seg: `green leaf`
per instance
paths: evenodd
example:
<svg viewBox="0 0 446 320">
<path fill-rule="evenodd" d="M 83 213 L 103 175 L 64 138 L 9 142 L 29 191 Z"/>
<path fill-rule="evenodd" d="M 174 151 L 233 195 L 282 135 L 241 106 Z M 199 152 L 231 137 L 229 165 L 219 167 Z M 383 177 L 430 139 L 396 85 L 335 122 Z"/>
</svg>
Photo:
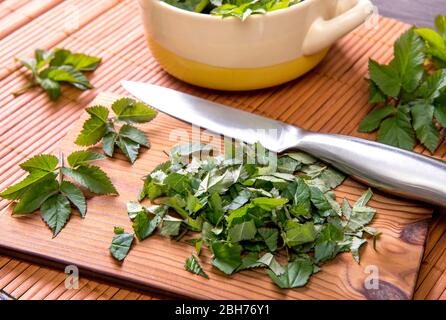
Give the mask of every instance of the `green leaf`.
<svg viewBox="0 0 446 320">
<path fill-rule="evenodd" d="M 413 126 L 415 130 L 417 137 L 426 148 L 432 153 L 436 150 L 440 142 L 440 134 L 433 121 L 434 110 L 434 106 L 427 104 L 423 104 L 421 103 L 416 105 L 411 109 L 413 121 Z"/>
<path fill-rule="evenodd" d="M 259 228 L 257 230 L 260 235 L 265 242 L 268 248 L 271 252 L 273 252 L 277 250 L 278 236 L 279 234 L 277 229 L 273 228 Z"/>
<path fill-rule="evenodd" d="M 122 121 L 128 123 L 143 123 L 148 122 L 154 119 L 157 114 L 156 110 L 141 102 L 138 102 L 132 99 L 128 98 L 123 98 L 113 102 L 112 109 L 117 116 L 117 121 Z"/>
<path fill-rule="evenodd" d="M 70 154 L 67 158 L 69 165 L 74 168 L 80 165 L 84 165 L 89 163 L 91 161 L 104 159 L 105 157 L 101 154 L 87 150 L 82 150 L 80 151 L 76 151 Z"/>
<path fill-rule="evenodd" d="M 13 214 L 24 214 L 31 213 L 41 207 L 42 203 L 46 201 L 50 197 L 57 193 L 60 185 L 56 182 L 55 177 L 52 177 L 52 179 L 46 179 L 40 182 L 33 185 L 24 192 L 20 200 L 13 210 Z"/>
<path fill-rule="evenodd" d="M 438 15 L 435 20 L 435 25 L 439 33 L 443 38 L 444 41 L 446 41 L 446 16 L 442 15 Z"/>
<path fill-rule="evenodd" d="M 179 173 L 174 172 L 170 174 L 164 179 L 164 184 L 166 185 L 168 189 L 178 194 L 183 194 L 189 191 L 190 189 L 190 182 L 187 176 Z"/>
<path fill-rule="evenodd" d="M 176 236 L 179 234 L 181 225 L 183 221 L 183 220 L 175 218 L 170 216 L 167 216 L 163 218 L 163 223 L 161 231 L 161 235 L 166 236 Z"/>
<path fill-rule="evenodd" d="M 70 204 L 68 200 L 64 195 L 59 194 L 51 197 L 46 200 L 41 206 L 40 211 L 42 218 L 48 226 L 53 232 L 53 237 L 57 236 L 65 225 L 71 213 L 71 208 Z"/>
<path fill-rule="evenodd" d="M 141 241 L 145 239 L 151 235 L 155 230 L 162 220 L 162 216 L 156 215 L 151 219 L 149 219 L 147 212 L 143 211 L 139 211 L 133 221 L 133 229 L 137 238 Z"/>
<path fill-rule="evenodd" d="M 317 162 L 317 159 L 308 154 L 301 152 L 294 152 L 290 153 L 286 153 L 285 155 L 299 162 L 300 163 L 308 165 Z"/>
<path fill-rule="evenodd" d="M 310 187 L 311 195 L 311 201 L 316 208 L 321 212 L 326 212 L 331 211 L 332 207 L 326 196 L 316 187 Z"/>
<path fill-rule="evenodd" d="M 106 124 L 108 121 L 109 113 L 109 109 L 103 106 L 97 105 L 98 106 L 93 106 L 85 109 L 85 111 L 93 117 L 95 117 L 99 119 L 104 123 Z"/>
<path fill-rule="evenodd" d="M 129 252 L 134 239 L 134 238 L 133 234 L 122 232 L 120 232 L 124 230 L 120 227 L 117 231 L 115 226 L 115 235 L 112 240 L 112 242 L 110 248 L 109 247 L 110 252 L 115 259 L 119 261 L 123 261 L 125 259 Z"/>
<path fill-rule="evenodd" d="M 85 197 L 81 190 L 73 184 L 72 183 L 67 181 L 63 181 L 60 186 L 60 190 L 62 193 L 64 195 L 69 199 L 74 206 L 78 209 L 81 216 L 83 218 L 85 217 L 86 213 L 87 206 Z"/>
<path fill-rule="evenodd" d="M 398 73 L 393 66 L 387 65 L 382 65 L 371 59 L 369 61 L 369 71 L 371 79 L 379 88 L 383 93 L 389 96 L 396 98 L 399 94 L 401 89 L 402 83 Z"/>
<path fill-rule="evenodd" d="M 76 70 L 83 71 L 93 71 L 97 69 L 101 62 L 101 58 L 96 57 L 78 53 L 74 53 L 76 54 L 71 54 L 67 56 L 64 62 L 64 64 L 70 65 L 74 67 Z"/>
<path fill-rule="evenodd" d="M 347 231 L 351 233 L 355 233 L 365 226 L 370 223 L 375 215 L 376 211 L 377 210 L 367 207 L 360 207 L 354 206 L 350 218 L 347 223 L 345 227 L 346 231 Z"/>
<path fill-rule="evenodd" d="M 421 36 L 425 40 L 428 45 L 427 52 L 433 56 L 441 60 L 446 61 L 446 44 L 445 40 L 442 35 L 438 33 L 434 30 L 429 28 L 417 28 L 416 30 L 417 34 Z"/>
<path fill-rule="evenodd" d="M 415 138 L 414 129 L 412 128 L 411 119 L 409 112 L 403 107 L 399 107 L 395 115 L 383 121 L 378 131 L 377 141 L 408 150 L 412 150 L 415 144 Z"/>
<path fill-rule="evenodd" d="M 84 146 L 88 146 L 93 145 L 99 142 L 105 135 L 107 131 L 107 126 L 102 119 L 93 115 L 91 118 L 84 122 L 82 131 L 77 138 L 75 142 L 77 145 Z"/>
<path fill-rule="evenodd" d="M 363 118 L 359 125 L 359 131 L 362 132 L 366 132 L 366 133 L 374 131 L 379 127 L 383 120 L 392 115 L 396 112 L 395 108 L 391 106 L 386 106 L 372 111 L 364 118 Z"/>
<path fill-rule="evenodd" d="M 370 200 L 373 196 L 373 193 L 371 189 L 369 188 L 368 188 L 355 203 L 354 206 L 355 207 L 365 207 Z M 348 202 L 347 203 L 348 205 Z"/>
<path fill-rule="evenodd" d="M 251 203 L 256 206 L 263 209 L 263 210 L 270 211 L 276 209 L 276 208 L 285 204 L 289 201 L 285 198 L 272 198 L 260 197 L 252 200 Z"/>
<path fill-rule="evenodd" d="M 63 168 L 62 171 L 63 174 L 70 177 L 80 184 L 85 187 L 92 192 L 98 194 L 110 194 L 115 195 L 119 194 L 104 171 L 102 171 L 99 167 L 82 165 L 75 169 L 67 168 Z"/>
<path fill-rule="evenodd" d="M 61 87 L 59 83 L 58 82 L 48 78 L 43 78 L 37 77 L 36 80 L 39 85 L 45 90 L 50 100 L 55 101 L 61 96 Z"/>
<path fill-rule="evenodd" d="M 307 243 L 312 242 L 316 239 L 316 233 L 313 222 L 308 222 L 301 224 L 293 220 L 288 220 L 285 227 L 285 235 L 284 240 L 288 246 L 292 247 Z"/>
<path fill-rule="evenodd" d="M 423 40 L 422 42 L 421 38 L 411 29 L 401 35 L 394 45 L 394 53 L 395 57 L 392 62 L 398 71 L 402 86 L 407 92 L 412 92 L 417 88 L 424 73 L 423 65 L 425 58 Z"/>
<path fill-rule="evenodd" d="M 360 262 L 360 250 L 364 243 L 368 242 L 364 239 L 358 238 L 353 236 L 352 241 L 350 248 L 352 254 L 355 260 L 359 265 Z"/>
<path fill-rule="evenodd" d="M 207 279 L 209 279 L 209 277 L 204 271 L 200 264 L 198 259 L 195 254 L 192 253 L 191 257 L 188 258 L 185 263 L 185 270 L 203 277 Z"/>
<path fill-rule="evenodd" d="M 125 156 L 129 159 L 132 164 L 136 161 L 139 151 L 140 145 L 137 143 L 133 141 L 123 137 L 118 136 L 117 141 L 116 139 L 116 144 Z"/>
<path fill-rule="evenodd" d="M 239 242 L 245 240 L 250 240 L 254 239 L 255 235 L 256 235 L 257 231 L 255 224 L 253 220 L 249 220 L 238 224 L 233 225 L 228 231 L 228 233 L 230 237 L 233 242 Z"/>
<path fill-rule="evenodd" d="M 436 119 L 441 125 L 444 128 L 446 128 L 446 104 L 441 104 L 443 105 L 436 105 L 434 111 L 434 115 Z"/>
<path fill-rule="evenodd" d="M 58 158 L 52 155 L 47 155 L 41 154 L 43 155 L 37 155 L 22 163 L 20 166 L 23 170 L 30 172 L 30 173 L 36 170 L 40 170 L 50 172 L 55 170 L 58 164 Z"/>
<path fill-rule="evenodd" d="M 385 95 L 373 81 L 369 80 L 369 103 L 372 104 L 376 104 L 385 103 L 387 99 L 386 95 Z"/>
<path fill-rule="evenodd" d="M 117 134 L 113 132 L 108 132 L 103 138 L 103 149 L 105 154 L 110 157 L 113 157 L 115 144 L 117 140 L 118 135 Z"/>
<path fill-rule="evenodd" d="M 123 234 L 125 232 L 124 228 L 117 226 L 114 227 L 114 232 L 116 235 L 119 234 Z"/>
<path fill-rule="evenodd" d="M 228 275 L 232 274 L 242 263 L 241 255 L 242 249 L 241 245 L 217 241 L 211 243 L 211 247 L 213 254 L 212 264 L 216 267 L 223 272 Z"/>
<path fill-rule="evenodd" d="M 418 94 L 428 102 L 428 103 L 435 99 L 439 97 L 441 93 L 446 87 L 446 70 L 438 70 L 426 78 L 426 79 L 422 84 L 418 90 Z"/>
<path fill-rule="evenodd" d="M 270 269 L 276 276 L 279 276 L 285 273 L 285 269 L 279 264 L 272 254 L 268 252 L 263 255 L 258 261 L 260 263 L 264 265 Z"/>
<path fill-rule="evenodd" d="M 78 88 L 82 90 L 91 89 L 92 87 L 91 83 L 88 80 L 82 73 L 71 66 L 62 66 L 58 67 L 51 67 L 43 71 L 39 75 L 39 77 L 46 78 L 50 79 L 57 82 L 66 82 L 74 85 Z"/>
<path fill-rule="evenodd" d="M 56 174 L 51 172 L 37 170 L 30 173 L 26 178 L 22 180 L 18 183 L 11 186 L 1 193 L 0 192 L 0 197 L 10 200 L 16 200 L 23 196 L 23 195 L 30 187 L 43 180 L 51 180 L 56 178 Z"/>
<path fill-rule="evenodd" d="M 315 245 L 314 254 L 315 262 L 318 263 L 322 263 L 330 260 L 333 259 L 338 252 L 337 250 L 337 246 L 336 242 L 332 241 L 325 241 L 318 243 Z"/>
<path fill-rule="evenodd" d="M 134 142 L 146 147 L 149 148 L 150 146 L 148 139 L 145 133 L 137 128 L 131 125 L 126 124 L 122 126 L 119 132 L 119 136 L 122 137 L 126 138 L 130 140 L 135 141 Z"/>
<path fill-rule="evenodd" d="M 278 276 L 273 272 L 269 270 L 267 272 L 273 281 L 278 287 L 283 289 L 290 288 L 296 288 L 304 286 L 308 281 L 313 272 L 314 267 L 310 260 L 296 260 L 289 263 L 283 267 L 285 272 L 279 276 Z"/>
</svg>

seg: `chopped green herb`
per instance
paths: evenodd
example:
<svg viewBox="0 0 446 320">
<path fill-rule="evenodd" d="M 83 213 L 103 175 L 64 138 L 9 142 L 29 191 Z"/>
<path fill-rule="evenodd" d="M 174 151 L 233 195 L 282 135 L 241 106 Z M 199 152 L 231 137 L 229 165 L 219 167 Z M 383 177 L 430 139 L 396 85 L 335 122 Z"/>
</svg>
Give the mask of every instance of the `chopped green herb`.
<svg viewBox="0 0 446 320">
<path fill-rule="evenodd" d="M 359 250 L 365 242 L 363 235 L 377 236 L 378 230 L 367 226 L 375 216 L 375 210 L 366 206 L 374 194 L 368 189 L 352 207 L 346 198 L 339 205 L 332 190 L 344 181 L 344 175 L 314 158 L 302 153 L 282 154 L 274 168 L 267 160 L 271 154 L 252 163 L 248 161 L 249 156 L 264 148 L 259 145 L 240 145 L 244 150 L 243 159 L 234 159 L 222 156 L 197 156 L 202 152 L 209 155 L 209 146 L 194 144 L 176 146 L 170 151 L 170 160 L 155 168 L 145 179 L 141 199 L 148 198 L 162 203 L 163 209 L 158 214 L 136 202 L 131 202 L 127 204 L 129 216 L 133 221 L 136 235 L 141 239 L 145 236 L 138 236 L 141 230 L 149 230 L 148 234 L 154 233 L 154 224 L 160 226 L 161 234 L 177 239 L 189 230 L 200 234 L 186 242 L 195 246 L 198 256 L 204 245 L 212 251 L 212 265 L 227 275 L 251 268 L 267 268 L 273 282 L 283 289 L 304 286 L 312 274 L 318 270 L 322 264 L 334 258 L 340 252 L 352 252 L 354 259 L 359 262 Z M 198 259 L 193 256 L 186 261 L 186 269 L 194 273 L 201 274 Z M 287 264 L 279 263 L 283 258 L 289 259 Z M 165 215 L 168 206 L 172 211 L 170 215 Z M 285 159 L 290 165 L 285 165 L 280 159 Z"/>
<path fill-rule="evenodd" d="M 114 227 L 114 232 L 115 234 L 112 241 L 110 248 L 109 247 L 110 252 L 115 259 L 119 261 L 123 261 L 125 259 L 129 252 L 134 239 L 134 234 L 125 233 L 123 227 Z"/>
<path fill-rule="evenodd" d="M 209 277 L 204 271 L 202 267 L 199 262 L 198 257 L 194 254 L 192 253 L 191 257 L 189 257 L 186 261 L 185 265 L 185 269 L 190 272 L 198 275 L 203 277 L 207 279 L 209 279 Z"/>
</svg>

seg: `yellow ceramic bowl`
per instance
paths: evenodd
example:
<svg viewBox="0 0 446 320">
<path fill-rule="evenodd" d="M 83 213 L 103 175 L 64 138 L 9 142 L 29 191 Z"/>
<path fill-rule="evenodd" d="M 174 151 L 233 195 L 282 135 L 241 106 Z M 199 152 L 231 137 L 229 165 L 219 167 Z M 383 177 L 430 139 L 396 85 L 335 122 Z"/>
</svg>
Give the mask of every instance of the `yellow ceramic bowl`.
<svg viewBox="0 0 446 320">
<path fill-rule="evenodd" d="M 252 16 L 243 22 L 236 18 L 224 18 L 182 10 L 159 0 L 139 0 L 142 10 L 142 15 L 148 43 L 153 55 L 167 72 L 186 82 L 203 87 L 222 90 L 248 90 L 264 88 L 280 84 L 299 77 L 313 68 L 324 58 L 332 44 L 341 37 L 363 23 L 372 11 L 372 3 L 368 0 L 306 0 L 289 8 Z"/>
</svg>

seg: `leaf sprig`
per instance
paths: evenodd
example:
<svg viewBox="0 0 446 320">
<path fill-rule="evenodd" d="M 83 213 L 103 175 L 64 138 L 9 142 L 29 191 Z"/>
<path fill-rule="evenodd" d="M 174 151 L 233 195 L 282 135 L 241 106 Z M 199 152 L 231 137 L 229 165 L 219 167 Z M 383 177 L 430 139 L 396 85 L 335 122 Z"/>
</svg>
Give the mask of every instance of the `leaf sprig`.
<svg viewBox="0 0 446 320">
<path fill-rule="evenodd" d="M 89 151 L 77 151 L 70 154 L 67 158 L 68 166 L 63 165 L 63 156 L 59 159 L 53 155 L 38 155 L 22 163 L 20 167 L 29 173 L 23 180 L 1 192 L 0 197 L 17 202 L 12 213 L 18 215 L 30 214 L 39 209 L 42 218 L 56 237 L 65 226 L 70 216 L 72 205 L 79 211 L 81 218 L 85 217 L 87 210 L 87 205 L 85 195 L 81 189 L 64 177 L 69 177 L 81 186 L 86 188 L 93 193 L 101 195 L 117 195 L 118 193 L 106 173 L 96 166 L 90 165 L 91 161 L 103 159 L 104 155 Z"/>
<path fill-rule="evenodd" d="M 74 53 L 65 49 L 56 49 L 53 51 L 48 51 L 36 49 L 34 58 L 18 59 L 19 62 L 31 72 L 31 79 L 26 85 L 13 93 L 15 95 L 20 95 L 32 87 L 39 86 L 43 88 L 47 93 L 50 99 L 54 101 L 58 99 L 61 95 L 61 83 L 67 83 L 81 90 L 86 90 L 94 88 L 82 72 L 93 71 L 97 69 L 101 62 L 101 58 L 87 55 L 80 53 Z"/>
<path fill-rule="evenodd" d="M 157 115 L 157 111 L 145 104 L 129 98 L 121 98 L 113 103 L 111 107 L 116 116 L 109 118 L 109 110 L 107 107 L 98 105 L 86 109 L 86 111 L 91 117 L 83 124 L 83 128 L 75 142 L 78 146 L 89 146 L 94 145 L 102 140 L 104 153 L 109 157 L 113 157 L 115 147 L 119 148 L 132 164 L 136 161 L 141 146 L 150 148 L 149 140 L 147 136 L 144 132 L 132 125 L 135 123 L 147 123 L 154 119 Z M 115 126 L 118 123 L 124 123 L 118 131 Z"/>
<path fill-rule="evenodd" d="M 158 226 L 161 234 L 179 240 L 190 230 L 197 236 L 186 241 L 195 247 L 197 254 L 186 260 L 185 269 L 206 278 L 206 274 L 198 259 L 204 245 L 213 252 L 212 265 L 228 275 L 250 268 L 266 268 L 272 280 L 281 288 L 293 288 L 305 285 L 310 278 L 323 264 L 342 252 L 350 252 L 359 264 L 360 249 L 366 243 L 365 234 L 376 238 L 380 233 L 368 225 L 374 217 L 375 209 L 366 206 L 373 194 L 370 190 L 366 191 L 352 207 L 346 199 L 341 204 L 337 202 L 333 189 L 343 182 L 344 175 L 307 154 L 296 152 L 281 155 L 274 166 L 273 154 L 268 152 L 260 145 L 243 145 L 244 159 L 220 156 L 196 157 L 197 152 L 209 152 L 209 146 L 197 144 L 176 146 L 170 151 L 170 160 L 159 165 L 146 177 L 140 199 L 147 198 L 158 205 L 144 206 L 137 202 L 130 202 L 127 207 L 134 231 L 140 242 L 152 235 Z M 257 155 L 255 163 L 248 161 L 249 155 Z M 289 260 L 284 264 L 278 261 Z"/>
<path fill-rule="evenodd" d="M 432 153 L 436 150 L 442 139 L 440 129 L 446 127 L 446 16 L 438 16 L 435 22 L 437 30 L 426 28 L 413 28 L 401 35 L 394 45 L 394 58 L 388 65 L 380 64 L 373 60 L 369 60 L 369 102 L 380 106 L 368 114 L 361 122 L 359 126 L 359 132 L 372 132 L 378 129 L 377 141 L 412 151 L 416 143 L 417 139 Z"/>
</svg>

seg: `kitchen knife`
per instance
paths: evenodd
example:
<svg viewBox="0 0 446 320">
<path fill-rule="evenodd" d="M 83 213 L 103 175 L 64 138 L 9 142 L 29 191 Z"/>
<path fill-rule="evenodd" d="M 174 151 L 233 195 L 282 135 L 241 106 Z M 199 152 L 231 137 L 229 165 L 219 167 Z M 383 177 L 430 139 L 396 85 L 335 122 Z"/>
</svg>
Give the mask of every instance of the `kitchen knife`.
<svg viewBox="0 0 446 320">
<path fill-rule="evenodd" d="M 174 117 L 222 135 L 250 143 L 260 142 L 265 148 L 278 153 L 291 149 L 298 149 L 319 158 L 360 181 L 384 191 L 401 196 L 427 202 L 435 205 L 446 206 L 446 163 L 429 157 L 383 144 L 349 136 L 311 132 L 285 123 L 260 116 L 163 87 L 148 84 L 129 81 L 122 81 L 122 85 L 131 95 L 161 111 Z"/>
</svg>

